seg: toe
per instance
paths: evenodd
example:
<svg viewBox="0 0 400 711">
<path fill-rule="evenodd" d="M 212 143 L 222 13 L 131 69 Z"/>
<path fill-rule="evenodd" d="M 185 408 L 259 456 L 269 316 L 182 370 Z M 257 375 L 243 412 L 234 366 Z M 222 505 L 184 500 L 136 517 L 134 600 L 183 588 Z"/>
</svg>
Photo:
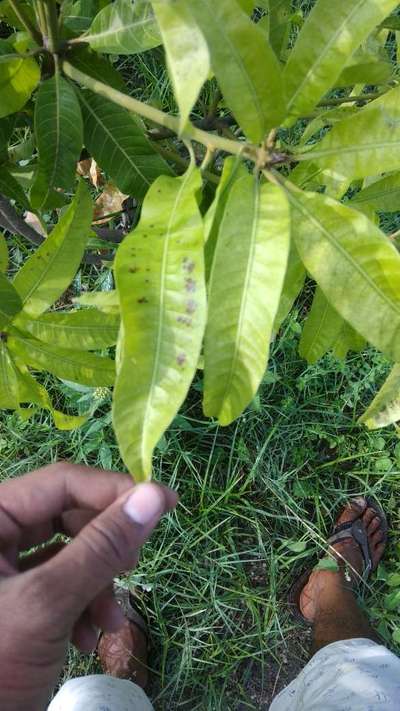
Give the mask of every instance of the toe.
<svg viewBox="0 0 400 711">
<path fill-rule="evenodd" d="M 361 516 L 367 505 L 366 499 L 363 497 L 355 497 L 350 499 L 339 517 L 338 522 L 339 524 L 344 523 L 355 520 Z"/>
<path fill-rule="evenodd" d="M 368 507 L 365 511 L 363 515 L 363 520 L 366 527 L 367 528 L 369 527 L 372 521 L 376 516 L 376 513 L 374 509 Z"/>
<path fill-rule="evenodd" d="M 368 535 L 371 536 L 381 527 L 381 520 L 379 516 L 375 515 L 368 526 Z"/>
<path fill-rule="evenodd" d="M 384 534 L 382 530 L 378 529 L 370 538 L 370 545 L 372 548 L 376 548 L 384 539 Z"/>
</svg>

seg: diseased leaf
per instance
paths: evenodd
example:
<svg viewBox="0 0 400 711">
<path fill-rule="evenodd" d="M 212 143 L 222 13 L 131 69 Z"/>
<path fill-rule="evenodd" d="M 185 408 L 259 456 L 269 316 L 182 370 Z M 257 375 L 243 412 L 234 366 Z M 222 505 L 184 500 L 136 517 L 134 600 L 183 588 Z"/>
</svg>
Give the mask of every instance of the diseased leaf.
<svg viewBox="0 0 400 711">
<path fill-rule="evenodd" d="M 337 339 L 332 348 L 333 354 L 338 358 L 343 360 L 349 351 L 360 352 L 366 347 L 366 339 L 359 334 L 346 322 L 342 320 L 342 327 L 338 335 Z"/>
<path fill-rule="evenodd" d="M 128 196 L 122 192 L 110 181 L 104 185 L 103 190 L 98 197 L 95 202 L 93 220 L 94 224 L 103 224 L 108 222 L 113 218 L 114 214 L 122 211 L 124 203 Z"/>
<path fill-rule="evenodd" d="M 40 78 L 40 70 L 38 64 L 34 59 L 21 57 L 15 58 L 8 58 L 5 56 L 14 53 L 13 46 L 4 40 L 0 40 L 0 94 L 1 98 L 0 107 L 0 118 L 7 116 L 20 110 L 26 103 L 39 82 Z"/>
<path fill-rule="evenodd" d="M 151 0 L 160 30 L 166 54 L 168 68 L 180 112 L 180 128 L 182 133 L 189 118 L 190 113 L 210 72 L 210 57 L 207 43 L 185 0 Z"/>
<path fill-rule="evenodd" d="M 308 114 L 323 96 L 335 83 L 350 58 L 362 42 L 397 4 L 397 0 L 350 0 L 338 3 L 331 0 L 318 0 L 314 6 L 303 26 L 295 45 L 290 55 L 283 75 L 286 85 L 289 114 L 294 117 Z"/>
<path fill-rule="evenodd" d="M 9 257 L 8 256 L 8 249 L 6 240 L 3 233 L 0 232 L 0 272 L 6 273 L 8 266 Z"/>
<path fill-rule="evenodd" d="M 372 175 L 376 175 L 399 168 L 400 128 L 400 85 L 373 101 L 355 115 L 348 118 L 336 124 L 328 134 L 317 145 L 315 149 L 308 152 L 305 156 L 324 169 L 331 169 L 343 175 L 353 178 L 361 178 Z"/>
<path fill-rule="evenodd" d="M 400 210 L 400 173 L 395 173 L 376 181 L 359 191 L 350 201 L 350 205 L 358 209 L 368 208 L 372 208 L 376 211 L 393 212 Z"/>
<path fill-rule="evenodd" d="M 321 290 L 317 287 L 311 308 L 304 325 L 299 345 L 299 355 L 306 360 L 308 364 L 314 364 L 324 355 L 330 350 L 337 340 L 342 328 L 343 323 L 343 319 L 329 303 Z"/>
<path fill-rule="evenodd" d="M 8 343 L 10 351 L 28 365 L 37 370 L 50 372 L 59 378 L 94 387 L 109 386 L 113 384 L 115 377 L 115 364 L 113 360 L 90 353 L 81 352 L 41 342 L 33 338 L 24 338 L 20 336 L 9 336 Z"/>
<path fill-rule="evenodd" d="M 279 125 L 285 113 L 285 107 L 279 62 L 261 30 L 241 9 L 236 0 L 220 0 L 216 3 L 212 0 L 186 0 L 186 4 L 191 10 L 209 46 L 212 67 L 227 103 L 249 139 L 256 143 L 260 142 L 271 128 Z"/>
<path fill-rule="evenodd" d="M 21 299 L 13 285 L 1 271 L 0 274 L 0 328 L 2 328 L 8 324 L 9 324 L 13 317 L 19 312 L 22 307 Z"/>
<path fill-rule="evenodd" d="M 224 162 L 223 170 L 215 196 L 214 200 L 204 218 L 204 231 L 206 243 L 205 248 L 205 257 L 206 277 L 207 283 L 210 273 L 219 231 L 232 185 L 240 178 L 248 174 L 248 173 L 241 160 L 236 157 L 227 157 Z"/>
<path fill-rule="evenodd" d="M 293 210 L 292 228 L 297 249 L 307 270 L 317 282 L 328 300 L 346 321 L 372 344 L 394 360 L 400 359 L 400 256 L 394 246 L 381 230 L 367 219 L 363 214 L 320 194 L 292 192 L 290 196 Z"/>
<path fill-rule="evenodd" d="M 254 398 L 266 368 L 273 325 L 277 311 L 284 279 L 289 249 L 290 217 L 287 199 L 280 187 L 269 184 L 260 186 L 253 176 L 247 175 L 238 179 L 231 188 L 220 228 L 209 284 L 209 313 L 204 345 L 204 411 L 207 416 L 218 417 L 220 425 L 229 425 Z"/>
<path fill-rule="evenodd" d="M 48 410 L 53 417 L 55 426 L 60 430 L 69 431 L 77 428 L 86 422 L 89 415 L 71 416 L 54 409 L 51 399 L 46 389 L 36 381 L 34 377 L 29 373 L 28 369 L 23 363 L 19 362 L 16 370 L 18 391 L 18 397 L 19 403 L 27 403 L 36 405 L 40 408 Z M 33 415 L 37 408 L 30 408 L 26 409 L 20 408 L 19 413 L 22 418 L 25 419 Z"/>
<path fill-rule="evenodd" d="M 395 364 L 388 377 L 379 391 L 365 412 L 359 419 L 359 423 L 365 424 L 370 429 L 377 429 L 395 423 L 400 420 L 400 364 Z"/>
<path fill-rule="evenodd" d="M 306 272 L 300 258 L 297 250 L 293 241 L 291 241 L 290 248 L 284 281 L 278 308 L 273 327 L 273 332 L 276 333 L 290 311 L 296 299 L 303 287 L 306 275 Z"/>
<path fill-rule="evenodd" d="M 89 234 L 93 209 L 92 202 L 88 189 L 82 181 L 74 199 L 51 233 L 37 250 L 24 264 L 17 274 L 13 283 L 23 302 L 24 312 L 32 317 L 37 317 L 49 308 L 66 289 L 72 280 L 79 266 Z"/>
<path fill-rule="evenodd" d="M 0 408 L 14 409 L 18 407 L 18 396 L 17 379 L 14 366 L 6 345 L 4 342 L 0 341 Z"/>
<path fill-rule="evenodd" d="M 45 81 L 41 84 L 37 97 L 35 107 L 35 132 L 39 158 L 37 175 L 31 191 L 31 201 L 34 208 L 45 207 L 54 189 L 70 190 L 75 183 L 76 166 L 79 159 L 83 143 L 83 124 L 80 105 L 74 89 L 70 83 L 56 72 L 52 78 Z"/>
<path fill-rule="evenodd" d="M 105 314 L 95 309 L 66 312 L 61 311 L 44 314 L 36 319 L 31 319 L 21 314 L 15 323 L 17 327 L 27 331 L 37 339 L 43 342 L 66 348 L 81 350 L 93 350 L 106 348 L 116 344 L 119 330 L 119 316 L 111 314 Z"/>
<path fill-rule="evenodd" d="M 160 177 L 151 187 L 143 205 L 141 220 L 138 227 L 125 238 L 118 250 L 115 265 L 116 281 L 120 299 L 122 328 L 118 349 L 117 376 L 114 394 L 113 421 L 122 456 L 129 469 L 138 481 L 150 477 L 152 452 L 183 402 L 197 367 L 206 318 L 206 303 L 203 256 L 203 229 L 195 195 L 202 184 L 199 171 L 191 167 L 185 175 L 178 178 Z"/>
<path fill-rule="evenodd" d="M 30 205 L 21 186 L 17 181 L 8 171 L 4 166 L 0 166 L 0 193 L 15 201 L 19 206 L 27 210 L 30 210 Z"/>
<path fill-rule="evenodd" d="M 73 302 L 84 306 L 95 307 L 100 311 L 104 313 L 119 313 L 120 304 L 119 303 L 119 296 L 117 290 L 112 290 L 110 291 L 103 291 L 82 293 L 79 297 L 74 298 Z"/>
<path fill-rule="evenodd" d="M 113 4 L 109 4 L 98 13 L 93 22 L 88 33 L 84 38 L 94 50 L 106 53 L 121 55 L 130 55 L 142 52 L 157 46 L 162 42 L 152 8 L 148 0 L 136 0 L 134 4 L 129 0 L 116 0 Z"/>
<path fill-rule="evenodd" d="M 171 175 L 173 171 L 156 151 L 146 137 L 140 124 L 129 112 L 105 98 L 87 91 L 79 93 L 83 109 L 85 145 L 102 169 L 108 173 L 121 191 L 125 194 L 134 196 L 138 200 L 142 199 L 155 179 L 162 174 Z"/>
</svg>

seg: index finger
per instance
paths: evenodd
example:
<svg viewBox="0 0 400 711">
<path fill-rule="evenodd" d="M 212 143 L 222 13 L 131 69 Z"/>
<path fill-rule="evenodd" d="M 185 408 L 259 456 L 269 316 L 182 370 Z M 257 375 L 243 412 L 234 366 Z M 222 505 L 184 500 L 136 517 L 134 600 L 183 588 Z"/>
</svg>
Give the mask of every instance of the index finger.
<svg viewBox="0 0 400 711">
<path fill-rule="evenodd" d="M 7 481 L 0 485 L 0 540 L 3 546 L 19 542 L 26 528 L 47 522 L 59 516 L 66 510 L 81 508 L 100 512 L 109 506 L 120 496 L 133 486 L 132 478 L 125 474 L 91 468 L 66 462 L 60 462 L 42 468 L 15 480 Z"/>
</svg>

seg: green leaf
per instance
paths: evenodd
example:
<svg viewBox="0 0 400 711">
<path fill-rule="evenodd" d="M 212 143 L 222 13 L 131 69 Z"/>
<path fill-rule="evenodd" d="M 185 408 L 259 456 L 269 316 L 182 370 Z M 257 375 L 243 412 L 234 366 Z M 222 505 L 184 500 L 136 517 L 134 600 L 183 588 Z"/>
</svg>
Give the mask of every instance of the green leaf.
<svg viewBox="0 0 400 711">
<path fill-rule="evenodd" d="M 286 49 L 289 37 L 290 25 L 290 19 L 292 14 L 291 7 L 291 0 L 269 0 L 269 41 L 277 57 L 280 59 L 283 51 Z"/>
<path fill-rule="evenodd" d="M 376 181 L 359 191 L 355 196 L 351 198 L 350 205 L 359 209 L 371 207 L 376 211 L 391 212 L 395 212 L 399 210 L 400 206 L 400 173 L 396 173 Z"/>
<path fill-rule="evenodd" d="M 7 243 L 3 233 L 0 232 L 0 272 L 4 273 L 7 272 L 9 259 Z"/>
<path fill-rule="evenodd" d="M 335 572 L 339 570 L 339 566 L 337 560 L 328 556 L 327 556 L 319 560 L 319 561 L 313 569 L 314 570 L 324 570 L 335 571 Z"/>
<path fill-rule="evenodd" d="M 113 67 L 109 58 L 104 57 L 93 51 L 88 46 L 78 46 L 71 49 L 68 54 L 68 61 L 77 69 L 99 81 L 107 84 L 118 91 L 127 93 L 127 88 L 120 73 Z"/>
<path fill-rule="evenodd" d="M 27 210 L 30 210 L 30 205 L 22 188 L 15 178 L 11 175 L 5 167 L 1 165 L 0 170 L 0 193 L 15 201 L 20 206 Z"/>
<path fill-rule="evenodd" d="M 307 547 L 307 542 L 305 541 L 291 541 L 289 540 L 284 542 L 285 547 L 292 552 L 297 553 L 301 553 L 305 551 Z"/>
<path fill-rule="evenodd" d="M 196 0 L 185 0 L 207 41 L 211 57 L 212 68 L 228 105 L 249 139 L 256 143 L 260 142 L 272 127 L 279 125 L 285 113 L 285 107 L 279 62 L 261 30 L 241 9 L 236 0 L 204 0 L 200 3 Z"/>
<path fill-rule="evenodd" d="M 17 336 L 10 336 L 8 340 L 10 351 L 28 365 L 40 371 L 48 371 L 59 378 L 94 387 L 109 386 L 113 384 L 115 377 L 115 364 L 113 360 L 90 353 L 81 352 L 41 342 L 34 339 L 24 338 Z"/>
<path fill-rule="evenodd" d="M 273 332 L 276 333 L 279 329 L 284 320 L 289 313 L 296 299 L 303 287 L 306 275 L 306 272 L 302 263 L 295 245 L 292 240 L 291 244 L 281 296 L 277 313 L 274 321 Z"/>
<path fill-rule="evenodd" d="M 70 190 L 75 183 L 76 165 L 79 159 L 83 143 L 83 124 L 80 105 L 74 89 L 70 83 L 56 72 L 54 76 L 41 84 L 37 97 L 35 107 L 35 129 L 36 141 L 39 155 L 38 172 L 36 179 L 31 191 L 31 201 L 34 208 L 41 208 L 45 207 L 52 192 L 56 188 Z"/>
<path fill-rule="evenodd" d="M 13 116 L 8 116 L 0 119 L 0 161 L 7 160 L 8 156 L 8 143 L 13 131 L 15 121 Z"/>
<path fill-rule="evenodd" d="M 387 83 L 393 74 L 393 65 L 386 61 L 372 61 L 368 62 L 361 62 L 353 64 L 345 68 L 334 84 L 338 87 L 345 87 L 354 85 L 359 83 L 364 84 L 370 84 L 377 85 Z"/>
<path fill-rule="evenodd" d="M 168 68 L 180 112 L 180 130 L 183 131 L 188 120 L 191 111 L 210 72 L 210 56 L 206 41 L 185 0 L 153 0 L 152 3 L 161 34 L 166 54 Z"/>
<path fill-rule="evenodd" d="M 76 2 L 70 4 L 67 13 L 63 13 L 62 20 L 63 18 L 63 25 L 74 34 L 80 34 L 89 29 L 98 10 L 98 0 L 76 0 Z"/>
<path fill-rule="evenodd" d="M 52 414 L 55 425 L 59 430 L 65 430 L 69 431 L 75 429 L 83 424 L 87 421 L 89 415 L 75 416 L 71 416 L 54 409 L 51 399 L 45 387 L 39 384 L 29 372 L 27 367 L 22 363 L 17 363 L 17 371 L 16 369 L 18 392 L 18 399 L 19 403 L 27 403 L 36 405 L 40 408 L 46 409 Z M 36 408 L 24 409 L 20 408 L 19 413 L 21 417 L 26 418 L 34 414 Z"/>
<path fill-rule="evenodd" d="M 204 231 L 206 243 L 205 248 L 205 255 L 206 277 L 207 283 L 209 278 L 220 226 L 224 215 L 227 202 L 232 185 L 240 178 L 248 174 L 243 162 L 237 157 L 227 157 L 224 162 L 223 170 L 216 193 L 214 200 L 206 214 L 204 220 Z"/>
<path fill-rule="evenodd" d="M 120 306 L 119 301 L 119 296 L 117 290 L 113 290 L 109 291 L 103 291 L 82 293 L 80 296 L 73 299 L 74 303 L 81 304 L 79 305 L 96 307 L 100 311 L 104 313 L 119 313 Z"/>
<path fill-rule="evenodd" d="M 11 358 L 5 343 L 0 340 L 0 408 L 13 409 L 18 408 L 18 392 L 16 372 Z"/>
<path fill-rule="evenodd" d="M 86 91 L 80 93 L 84 119 L 84 131 L 85 145 L 102 169 L 108 173 L 121 191 L 126 194 L 133 195 L 136 199 L 141 200 L 155 179 L 162 174 L 171 175 L 173 171 L 155 150 L 145 135 L 142 127 L 138 121 L 125 109 L 102 97 Z"/>
<path fill-rule="evenodd" d="M 371 103 L 356 114 L 336 124 L 329 133 L 325 135 L 317 147 L 304 155 L 322 168 L 333 170 L 340 174 L 354 178 L 361 178 L 372 175 L 376 175 L 399 168 L 400 128 L 400 86 L 391 90 Z"/>
<path fill-rule="evenodd" d="M 116 344 L 119 330 L 119 316 L 111 314 L 106 314 L 94 309 L 80 310 L 69 312 L 53 312 L 45 314 L 34 320 L 21 314 L 15 322 L 16 326 L 28 332 L 40 341 L 62 347 L 80 350 L 93 350 L 106 348 Z"/>
<path fill-rule="evenodd" d="M 400 364 L 395 364 L 388 377 L 379 391 L 363 415 L 360 417 L 359 422 L 365 424 L 370 429 L 377 429 L 395 423 L 400 420 Z"/>
<path fill-rule="evenodd" d="M 25 29 L 24 25 L 20 21 L 10 4 L 8 0 L 2 0 L 0 3 L 0 17 L 5 19 L 10 26 L 17 29 L 24 31 Z M 29 4 L 23 0 L 18 0 L 18 5 L 21 9 L 26 17 L 35 25 L 35 16 L 33 8 Z"/>
<path fill-rule="evenodd" d="M 399 609 L 400 609 L 400 590 L 390 593 L 384 597 L 384 606 L 387 610 L 392 611 Z"/>
<path fill-rule="evenodd" d="M 299 353 L 301 357 L 307 360 L 308 364 L 314 364 L 324 355 L 329 351 L 337 339 L 342 327 L 343 319 L 329 303 L 321 290 L 317 287 L 310 311 L 304 325 L 299 345 Z"/>
<path fill-rule="evenodd" d="M 351 209 L 321 194 L 292 192 L 290 196 L 293 209 L 293 233 L 298 251 L 307 270 L 317 282 L 328 300 L 340 314 L 359 333 L 393 360 L 400 359 L 400 257 L 390 240 L 360 212 Z"/>
<path fill-rule="evenodd" d="M 147 478 L 151 475 L 151 459 L 154 448 L 183 402 L 197 367 L 206 318 L 206 303 L 203 256 L 203 237 L 202 222 L 195 197 L 201 185 L 200 171 L 190 168 L 184 176 L 178 178 L 160 177 L 151 187 L 143 205 L 141 220 L 138 227 L 125 238 L 118 250 L 115 265 L 116 282 L 120 298 L 122 323 L 113 410 L 113 421 L 123 460 L 138 481 Z"/>
<path fill-rule="evenodd" d="M 253 176 L 246 175 L 236 181 L 231 188 L 219 234 L 209 284 L 209 314 L 205 337 L 204 358 L 204 411 L 206 415 L 218 418 L 221 425 L 227 425 L 235 419 L 254 398 L 266 368 L 272 329 L 278 306 L 284 279 L 289 249 L 290 219 L 287 199 L 280 187 L 269 184 L 260 186 Z"/>
<path fill-rule="evenodd" d="M 0 274 L 0 328 L 2 328 L 8 324 L 9 324 L 13 317 L 21 310 L 22 306 L 21 298 L 13 285 L 1 271 Z"/>
<path fill-rule="evenodd" d="M 100 52 L 121 55 L 132 55 L 158 46 L 161 42 L 159 31 L 150 3 L 146 0 L 136 0 L 134 4 L 129 0 L 117 0 L 112 4 L 108 5 L 98 13 L 91 26 L 88 34 L 84 36 L 84 41 L 88 42 L 93 49 Z"/>
<path fill-rule="evenodd" d="M 0 107 L 0 118 L 7 116 L 20 110 L 26 103 L 39 82 L 40 78 L 40 70 L 36 60 L 29 58 L 7 58 L 3 56 L 13 52 L 12 46 L 11 47 L 4 40 L 0 40 L 0 94 L 1 98 Z"/>
<path fill-rule="evenodd" d="M 289 115 L 294 116 L 305 115 L 311 111 L 322 97 L 335 83 L 350 58 L 362 42 L 371 32 L 397 4 L 397 0 L 349 0 L 339 3 L 328 0 L 318 0 L 304 24 L 290 56 L 283 74 L 286 85 Z"/>
<path fill-rule="evenodd" d="M 24 312 L 32 317 L 37 317 L 49 308 L 64 292 L 72 280 L 79 266 L 89 234 L 92 216 L 92 202 L 88 189 L 82 180 L 73 201 L 45 241 L 24 264 L 17 274 L 14 280 L 14 285 L 23 302 Z"/>
<path fill-rule="evenodd" d="M 343 360 L 349 351 L 360 352 L 366 347 L 366 339 L 359 334 L 346 322 L 342 319 L 342 327 L 335 342 L 332 347 L 333 354 L 338 358 Z"/>
</svg>

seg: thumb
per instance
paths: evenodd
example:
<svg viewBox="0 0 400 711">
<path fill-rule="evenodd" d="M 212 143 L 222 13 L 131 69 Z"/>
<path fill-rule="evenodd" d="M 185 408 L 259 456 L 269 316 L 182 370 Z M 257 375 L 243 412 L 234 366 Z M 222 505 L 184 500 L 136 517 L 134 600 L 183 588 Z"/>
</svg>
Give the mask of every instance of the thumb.
<svg viewBox="0 0 400 711">
<path fill-rule="evenodd" d="M 51 579 L 49 583 L 54 594 L 54 602 L 59 609 L 62 605 L 65 614 L 76 619 L 99 593 L 112 583 L 113 578 L 124 571 L 133 568 L 137 562 L 140 548 L 150 535 L 162 516 L 168 511 L 174 508 L 177 502 L 177 495 L 172 490 L 155 483 L 146 483 L 135 486 L 127 495 L 126 493 L 83 528 L 76 538 L 49 562 L 40 567 L 45 578 L 45 566 Z"/>
</svg>

